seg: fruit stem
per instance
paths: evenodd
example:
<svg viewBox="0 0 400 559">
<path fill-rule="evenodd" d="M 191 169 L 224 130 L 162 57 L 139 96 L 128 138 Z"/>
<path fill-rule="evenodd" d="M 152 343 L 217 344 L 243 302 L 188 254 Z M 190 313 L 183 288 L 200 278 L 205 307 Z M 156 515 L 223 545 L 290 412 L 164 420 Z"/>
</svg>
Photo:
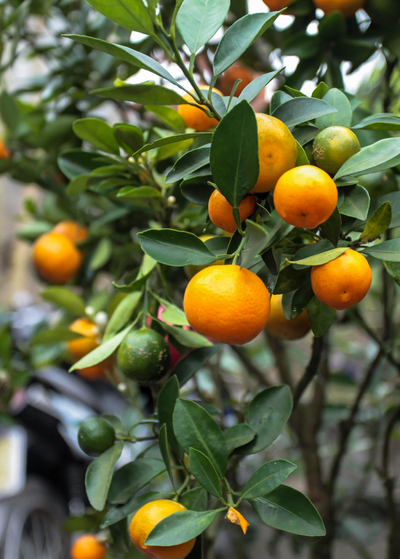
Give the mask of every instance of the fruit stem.
<svg viewBox="0 0 400 559">
<path fill-rule="evenodd" d="M 172 500 L 178 500 L 182 493 L 189 483 L 190 481 L 190 477 L 191 476 L 187 475 L 184 481 L 178 490 L 175 491 L 176 495 L 174 499 Z"/>
<path fill-rule="evenodd" d="M 235 254 L 232 264 L 235 265 L 236 265 L 239 258 L 241 252 L 247 240 L 247 235 L 245 234 L 242 238 L 241 242 Z"/>
</svg>

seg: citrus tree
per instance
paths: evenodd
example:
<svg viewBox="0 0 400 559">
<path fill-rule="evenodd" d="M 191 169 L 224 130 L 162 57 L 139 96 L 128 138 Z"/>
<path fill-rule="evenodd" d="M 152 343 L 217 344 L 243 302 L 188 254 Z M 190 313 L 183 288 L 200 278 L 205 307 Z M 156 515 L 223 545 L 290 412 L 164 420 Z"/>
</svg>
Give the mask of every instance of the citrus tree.
<svg viewBox="0 0 400 559">
<path fill-rule="evenodd" d="M 155 2 L 90 0 L 89 4 L 105 17 L 95 33 L 90 25 L 62 38 L 62 52 L 84 52 L 90 62 L 94 56 L 106 55 L 108 73 L 93 84 L 80 83 L 79 97 L 93 101 L 84 113 L 76 114 L 77 97 L 72 99 L 66 147 L 51 138 L 61 180 L 52 202 L 62 210 L 52 224 L 42 218 L 41 210 L 30 210 L 35 219 L 22 230 L 25 237 L 35 241 L 31 258 L 39 276 L 51 284 L 42 296 L 67 311 L 55 327 L 40 329 L 33 340 L 33 348 L 53 347 L 57 358 L 70 358 L 73 369 L 87 379 L 106 378 L 117 386 L 137 409 L 138 387 L 150 386 L 154 413 L 129 424 L 114 416 L 90 419 L 81 426 L 78 437 L 82 450 L 96 458 L 89 466 L 86 481 L 93 531 L 103 530 L 100 540 L 86 535 L 74 545 L 73 557 L 103 557 L 105 539 L 116 554 L 131 553 L 131 543 L 148 557 L 203 557 L 213 546 L 215 534 L 223 516 L 247 533 L 249 504 L 263 523 L 290 533 L 308 537 L 313 557 L 329 558 L 339 525 L 336 486 L 349 439 L 362 399 L 383 359 L 399 370 L 392 342 L 393 285 L 399 281 L 399 241 L 396 236 L 400 195 L 393 169 L 400 164 L 399 116 L 386 112 L 396 96 L 384 91 L 379 112 L 360 107 L 360 99 L 344 91 L 337 61 L 350 60 L 355 69 L 376 51 L 376 28 L 387 46 L 386 88 L 396 76 L 397 62 L 394 33 L 379 14 L 379 6 L 371 5 L 372 24 L 366 31 L 353 15 L 363 2 L 265 2 L 274 11 L 285 7 L 296 16 L 291 29 L 278 32 L 274 25 L 281 12 L 246 13 L 241 3 L 216 1 Z M 323 476 L 317 440 L 324 400 L 322 387 L 316 382 L 312 402 L 300 402 L 315 376 L 327 381 L 328 333 L 333 324 L 350 320 L 360 325 L 378 345 L 341 431 L 339 444 L 327 478 Z M 280 457 L 265 462 L 265 452 L 287 425 L 297 438 L 305 466 L 309 498 L 284 482 L 297 465 Z M 299 55 L 301 62 L 284 87 L 272 96 L 268 114 L 253 109 L 266 86 L 284 74 L 284 68 L 272 69 L 262 56 L 265 44 L 282 47 L 282 53 Z M 310 362 L 297 383 L 282 361 L 280 339 L 299 339 L 311 329 L 314 337 Z M 383 276 L 385 285 L 385 327 L 383 333 L 370 328 L 356 306 L 370 291 L 373 276 Z M 17 144 L 26 139 L 8 117 L 22 112 L 7 94 L 2 94 L 2 118 L 9 124 L 12 159 L 5 153 L 4 164 L 16 177 L 32 146 Z M 283 384 L 274 385 L 242 345 L 255 339 L 266 328 Z M 222 344 L 228 344 L 256 382 L 241 393 L 230 388 L 221 373 Z M 394 487 L 388 468 L 389 442 L 398 414 L 396 410 L 386 429 L 382 475 L 391 507 Z M 122 120 L 113 126 L 89 113 L 103 99 L 114 101 Z M 145 34 L 139 51 L 132 48 L 127 39 L 108 41 L 113 21 L 120 28 Z M 135 84 L 115 75 L 120 64 L 152 73 L 154 79 Z M 215 388 L 210 402 L 195 377 L 202 367 L 209 367 Z M 125 444 L 140 445 L 135 460 L 113 472 Z M 388 557 L 396 557 L 399 549 L 396 533 L 397 514 L 394 506 Z M 304 27 L 314 20 L 316 6 L 326 12 L 315 35 L 304 33 Z M 237 473 L 249 455 L 258 466 L 243 480 Z M 385 193 L 367 181 L 375 174 L 386 173 Z M 116 292 L 97 289 L 96 282 L 105 271 Z M 318 78 L 310 97 L 300 91 L 304 79 Z M 216 46 L 207 45 L 225 24 L 227 30 Z M 28 177 L 50 191 L 49 183 L 29 171 Z M 240 59 L 258 71 L 244 74 Z M 154 482 L 166 472 L 170 481 L 159 486 Z M 82 288 L 63 287 L 70 280 Z"/>
</svg>

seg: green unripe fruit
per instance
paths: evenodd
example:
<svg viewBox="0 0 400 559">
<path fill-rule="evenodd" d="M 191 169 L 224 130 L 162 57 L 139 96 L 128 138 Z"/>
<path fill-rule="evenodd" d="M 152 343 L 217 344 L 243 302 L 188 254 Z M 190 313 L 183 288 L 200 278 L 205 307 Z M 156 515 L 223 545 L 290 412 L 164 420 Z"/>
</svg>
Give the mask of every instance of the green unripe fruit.
<svg viewBox="0 0 400 559">
<path fill-rule="evenodd" d="M 313 156 L 316 165 L 323 170 L 331 175 L 335 175 L 344 163 L 352 156 L 359 152 L 361 148 L 360 143 L 356 135 L 350 129 L 339 126 L 332 126 L 321 131 L 315 138 L 313 146 Z"/>
<path fill-rule="evenodd" d="M 90 456 L 94 457 L 98 456 L 110 448 L 114 444 L 116 436 L 115 435 L 115 430 L 109 422 L 102 418 L 91 418 L 84 421 L 81 425 L 78 432 L 78 442 L 81 449 Z"/>
<path fill-rule="evenodd" d="M 153 330 L 142 328 L 142 329 L 130 332 L 125 338 L 119 348 L 117 356 L 118 365 L 125 376 L 131 380 L 141 383 L 146 383 L 159 381 L 167 373 L 170 363 L 170 352 L 168 344 L 162 336 Z"/>
</svg>

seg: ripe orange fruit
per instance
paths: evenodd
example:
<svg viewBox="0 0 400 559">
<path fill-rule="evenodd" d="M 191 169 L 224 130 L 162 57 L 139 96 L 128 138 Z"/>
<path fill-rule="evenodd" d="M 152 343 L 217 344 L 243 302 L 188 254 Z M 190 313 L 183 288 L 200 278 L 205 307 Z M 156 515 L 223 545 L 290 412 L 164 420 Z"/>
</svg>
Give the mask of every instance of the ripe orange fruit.
<svg viewBox="0 0 400 559">
<path fill-rule="evenodd" d="M 214 190 L 209 200 L 208 207 L 209 217 L 213 224 L 225 231 L 231 233 L 235 232 L 237 228 L 233 215 L 233 208 L 223 195 L 218 190 Z M 241 222 L 242 222 L 254 213 L 256 207 L 257 201 L 255 196 L 248 196 L 239 204 L 239 210 Z"/>
<path fill-rule="evenodd" d="M 66 343 L 69 351 L 77 361 L 95 349 L 99 346 L 99 342 L 97 339 L 99 335 L 99 331 L 97 325 L 93 322 L 85 318 L 79 318 L 72 323 L 69 328 L 71 331 L 82 335 L 83 337 L 71 340 Z"/>
<path fill-rule="evenodd" d="M 321 302 L 330 307 L 337 310 L 344 310 L 360 302 L 367 294 L 371 285 L 372 279 L 372 273 L 368 262 L 362 254 L 351 249 L 349 249 L 334 260 L 322 265 L 313 267 L 311 273 L 312 288 L 316 296 Z"/>
<path fill-rule="evenodd" d="M 88 233 L 87 228 L 73 221 L 66 220 L 59 223 L 53 228 L 52 232 L 55 233 L 66 236 L 68 238 L 75 244 L 80 241 L 82 241 L 87 238 Z"/>
<path fill-rule="evenodd" d="M 237 87 L 235 93 L 235 97 L 238 97 L 247 85 L 249 85 L 253 80 L 256 74 L 252 70 L 248 68 L 239 62 L 235 62 L 231 67 L 226 70 L 218 82 L 218 86 L 222 93 L 226 96 L 230 96 L 233 88 L 235 84 L 238 79 L 242 80 Z"/>
<path fill-rule="evenodd" d="M 345 18 L 353 16 L 356 12 L 364 6 L 366 0 L 313 0 L 316 8 L 323 10 L 326 15 L 334 11 L 338 11 L 342 13 Z"/>
<path fill-rule="evenodd" d="M 81 262 L 81 254 L 72 242 L 68 238 L 63 235 L 50 232 L 39 237 L 33 245 L 32 257 L 33 263 L 40 277 L 49 282 L 55 284 L 64 284 L 71 280 L 78 272 Z"/>
<path fill-rule="evenodd" d="M 312 229 L 325 222 L 331 215 L 336 207 L 338 199 L 338 191 L 333 179 L 324 171 L 314 166 L 306 165 L 294 168 L 287 172 L 279 179 L 274 192 L 274 199 L 275 209 L 283 220 L 296 227 Z"/>
<path fill-rule="evenodd" d="M 264 4 L 272 11 L 278 11 L 282 9 L 294 0 L 263 0 Z"/>
<path fill-rule="evenodd" d="M 225 261 L 217 261 L 215 262 L 210 264 L 204 265 L 186 265 L 184 268 L 185 273 L 188 279 L 190 279 L 193 277 L 200 271 L 207 267 L 215 265 L 223 265 Z M 209 239 L 214 238 L 217 236 L 215 235 L 202 235 L 198 238 L 204 242 Z"/>
<path fill-rule="evenodd" d="M 185 559 L 192 550 L 195 544 L 196 538 L 181 544 L 167 547 L 157 546 L 149 546 L 144 543 L 146 539 L 154 527 L 163 519 L 179 511 L 188 510 L 184 506 L 176 502 L 168 500 L 157 500 L 146 504 L 137 511 L 132 520 L 129 529 L 131 539 L 136 548 L 142 553 L 151 559 Z"/>
<path fill-rule="evenodd" d="M 178 110 L 184 121 L 186 126 L 193 129 L 197 131 L 205 131 L 215 127 L 218 125 L 218 120 L 214 118 L 208 117 L 202 110 L 190 105 L 186 104 L 187 105 L 179 105 Z M 189 94 L 185 94 L 183 97 L 185 100 L 191 103 L 196 103 L 193 99 Z M 209 86 L 200 86 L 200 89 L 209 91 Z M 222 94 L 218 89 L 214 88 L 213 91 L 222 95 Z"/>
<path fill-rule="evenodd" d="M 11 152 L 10 152 L 5 144 L 1 138 L 0 141 L 0 160 L 3 159 L 10 159 L 11 157 Z"/>
<path fill-rule="evenodd" d="M 188 320 L 193 329 L 206 336 L 224 343 L 242 345 L 252 340 L 262 331 L 268 318 L 270 310 L 270 301 L 269 292 L 259 277 L 251 271 L 236 265 L 210 266 L 196 274 L 188 284 L 184 297 L 184 309 Z"/>
<path fill-rule="evenodd" d="M 297 159 L 298 153 L 297 145 L 293 136 L 285 124 L 277 118 L 265 114 L 257 113 L 256 115 L 258 127 L 260 169 L 259 177 L 256 185 L 251 192 L 259 193 L 273 190 L 279 178 L 287 171 L 294 167 Z"/>
<path fill-rule="evenodd" d="M 284 340 L 296 340 L 305 336 L 309 331 L 311 327 L 308 317 L 307 311 L 305 310 L 295 318 L 290 320 L 286 319 L 282 307 L 282 295 L 272 295 L 271 300 L 271 311 L 265 329 L 273 337 Z"/>
<path fill-rule="evenodd" d="M 71 549 L 71 559 L 104 559 L 106 552 L 106 545 L 100 542 L 97 537 L 93 535 L 88 534 L 79 537 L 74 543 Z"/>
<path fill-rule="evenodd" d="M 349 128 L 338 126 L 331 126 L 321 131 L 316 137 L 313 144 L 313 158 L 316 165 L 331 175 L 335 175 L 340 168 L 349 158 L 357 153 L 361 150 L 361 145 L 356 135 Z"/>
</svg>

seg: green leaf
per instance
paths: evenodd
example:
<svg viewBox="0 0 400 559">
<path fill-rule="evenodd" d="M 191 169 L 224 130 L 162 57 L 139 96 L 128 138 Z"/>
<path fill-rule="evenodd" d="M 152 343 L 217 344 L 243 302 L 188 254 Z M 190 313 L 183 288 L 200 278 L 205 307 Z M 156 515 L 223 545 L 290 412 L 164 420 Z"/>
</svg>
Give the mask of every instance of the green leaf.
<svg viewBox="0 0 400 559">
<path fill-rule="evenodd" d="M 293 404 L 292 396 L 290 388 L 284 385 L 270 387 L 264 390 L 255 396 L 248 406 L 247 418 L 249 426 L 255 431 L 256 435 L 254 440 L 242 447 L 238 448 L 234 453 L 244 455 L 254 454 L 266 448 L 278 437 L 289 418 L 292 410 Z"/>
<path fill-rule="evenodd" d="M 16 234 L 18 238 L 33 241 L 42 235 L 49 232 L 53 229 L 54 225 L 44 221 L 33 221 L 19 227 Z"/>
<path fill-rule="evenodd" d="M 271 214 L 269 221 L 263 226 L 268 230 L 269 235 L 267 243 L 263 250 L 268 249 L 279 242 L 291 232 L 295 228 L 284 221 L 277 213 L 275 209 Z"/>
<path fill-rule="evenodd" d="M 322 130 L 323 129 L 332 126 L 340 126 L 350 128 L 352 123 L 353 113 L 350 102 L 345 94 L 338 89 L 333 88 L 324 95 L 323 100 L 337 110 L 337 112 L 317 118 L 315 122 L 316 126 Z"/>
<path fill-rule="evenodd" d="M 324 241 L 319 241 L 315 243 L 312 243 L 303 247 L 297 251 L 294 257 L 295 261 L 299 261 L 318 254 L 331 250 L 334 248 L 332 244 L 329 240 L 322 240 Z M 304 268 L 300 265 L 294 263 L 293 268 L 298 270 Z"/>
<path fill-rule="evenodd" d="M 163 461 L 155 458 L 149 458 L 139 458 L 121 467 L 115 474 L 112 481 L 108 495 L 108 500 L 113 504 L 124 504 L 136 493 L 156 477 L 167 470 Z"/>
<path fill-rule="evenodd" d="M 296 139 L 298 154 L 295 165 L 296 167 L 306 165 L 310 165 L 310 162 L 306 153 L 304 149 L 299 142 L 298 143 Z"/>
<path fill-rule="evenodd" d="M 300 260 L 292 261 L 288 261 L 293 264 L 304 266 L 315 266 L 325 264 L 337 258 L 342 254 L 348 250 L 348 247 L 342 247 L 329 250 Z"/>
<path fill-rule="evenodd" d="M 327 221 L 320 225 L 320 229 L 322 230 L 323 234 L 333 245 L 333 246 L 337 247 L 340 238 L 341 226 L 342 222 L 340 213 L 337 207 Z"/>
<path fill-rule="evenodd" d="M 272 114 L 278 107 L 292 99 L 292 96 L 285 92 L 280 90 L 277 90 L 273 95 L 271 99 L 270 106 L 270 113 Z"/>
<path fill-rule="evenodd" d="M 187 542 L 203 533 L 213 521 L 219 512 L 226 509 L 222 508 L 217 510 L 207 511 L 179 511 L 161 520 L 152 530 L 145 541 L 146 545 L 167 547 Z"/>
<path fill-rule="evenodd" d="M 112 355 L 132 328 L 133 324 L 127 326 L 124 330 L 112 338 L 103 343 L 97 348 L 85 356 L 73 365 L 70 369 L 71 371 L 88 367 L 95 365 L 100 363 Z"/>
<path fill-rule="evenodd" d="M 111 484 L 115 466 L 122 453 L 124 443 L 120 441 L 115 444 L 90 464 L 86 473 L 85 483 L 88 499 L 92 507 L 98 511 L 102 511 L 105 506 L 109 489 Z"/>
<path fill-rule="evenodd" d="M 369 219 L 359 239 L 363 239 L 367 241 L 367 242 L 378 237 L 386 231 L 390 226 L 392 218 L 392 211 L 390 202 L 386 202 L 377 208 Z"/>
<path fill-rule="evenodd" d="M 308 122 L 322 116 L 338 112 L 336 109 L 324 101 L 319 99 L 303 97 L 296 98 L 293 98 L 279 106 L 271 115 L 279 119 L 285 123 L 288 128 L 293 128 L 300 124 Z"/>
<path fill-rule="evenodd" d="M 115 124 L 113 128 L 114 135 L 118 143 L 124 150 L 128 155 L 130 155 L 140 149 L 143 145 L 144 141 L 143 136 L 143 132 L 137 127 L 133 125 L 129 124 Z"/>
<path fill-rule="evenodd" d="M 186 126 L 184 121 L 181 115 L 174 109 L 170 107 L 164 106 L 155 106 L 145 105 L 144 109 L 151 112 L 176 132 L 182 133 L 185 132 Z"/>
<path fill-rule="evenodd" d="M 389 275 L 394 279 L 396 283 L 400 286 L 400 263 L 384 261 L 381 261 Z"/>
<path fill-rule="evenodd" d="M 314 296 L 313 298 L 307 306 L 307 311 L 312 331 L 315 337 L 320 337 L 326 333 L 330 328 L 335 320 L 336 316 L 336 310 L 332 309 L 325 305 Z"/>
<path fill-rule="evenodd" d="M 367 217 L 370 205 L 370 197 L 368 191 L 360 185 L 356 185 L 348 187 L 344 187 L 344 198 L 343 202 L 338 208 L 341 215 L 344 215 L 358 219 L 365 220 Z"/>
<path fill-rule="evenodd" d="M 112 255 L 113 251 L 113 245 L 110 239 L 104 237 L 98 244 L 93 254 L 88 267 L 91 270 L 97 270 L 103 267 L 110 259 Z"/>
<path fill-rule="evenodd" d="M 246 15 L 235 22 L 231 25 L 221 40 L 216 51 L 213 63 L 214 76 L 218 76 L 226 70 L 249 48 L 251 44 L 263 34 L 274 22 L 281 12 L 274 12 L 270 13 L 259 13 Z"/>
<path fill-rule="evenodd" d="M 57 286 L 51 286 L 40 293 L 42 298 L 47 301 L 53 303 L 59 307 L 64 309 L 70 313 L 80 316 L 85 314 L 85 304 L 82 298 L 70 289 L 65 287 Z"/>
<path fill-rule="evenodd" d="M 198 177 L 194 177 L 186 180 L 181 183 L 180 187 L 182 194 L 186 199 L 195 204 L 200 205 L 207 206 L 211 195 L 215 189 L 207 183 L 207 177 L 200 176 Z M 208 180 L 212 180 L 211 175 Z"/>
<path fill-rule="evenodd" d="M 394 114 L 378 113 L 379 114 L 374 114 L 365 118 L 351 128 L 354 130 L 387 130 L 396 131 L 400 130 L 400 117 Z"/>
<path fill-rule="evenodd" d="M 184 329 L 169 325 L 162 321 L 158 320 L 157 321 L 166 332 L 171 335 L 182 345 L 192 348 L 197 348 L 210 347 L 214 344 L 208 340 L 209 339 L 196 332 L 190 330 Z"/>
<path fill-rule="evenodd" d="M 79 338 L 82 336 L 72 331 L 66 327 L 56 327 L 48 330 L 43 331 L 36 333 L 31 341 L 31 345 L 46 344 L 56 344 L 56 343 L 68 341 Z"/>
<path fill-rule="evenodd" d="M 235 209 L 241 202 L 252 188 L 256 185 L 259 175 L 258 134 L 257 123 L 254 111 L 249 102 L 245 100 L 239 102 L 221 121 L 215 130 L 210 153 L 210 160 L 213 177 L 221 193 Z"/>
<path fill-rule="evenodd" d="M 383 261 L 396 262 L 400 262 L 400 239 L 394 239 L 386 241 L 374 245 L 370 247 L 364 248 L 363 253 Z"/>
<path fill-rule="evenodd" d="M 246 220 L 246 224 L 247 240 L 244 248 L 241 255 L 241 266 L 245 267 L 263 250 L 266 245 L 268 241 L 268 234 L 264 228 L 260 225 L 250 220 Z"/>
<path fill-rule="evenodd" d="M 306 536 L 324 536 L 326 532 L 321 518 L 318 512 L 309 499 L 303 494 L 289 486 L 282 485 L 274 491 L 266 496 L 256 499 L 251 502 L 255 511 L 263 522 L 275 528 L 296 534 Z"/>
<path fill-rule="evenodd" d="M 220 351 L 222 347 L 219 343 L 210 347 L 203 347 L 194 349 L 180 359 L 173 369 L 171 375 L 176 375 L 177 378 L 181 387 L 192 378 L 197 371 L 201 368 L 215 355 Z"/>
<path fill-rule="evenodd" d="M 173 325 L 184 326 L 190 326 L 185 314 L 183 310 L 169 302 L 164 300 L 163 299 L 161 304 L 166 308 L 162 312 L 162 318 L 165 322 L 170 323 Z"/>
<path fill-rule="evenodd" d="M 254 439 L 256 434 L 250 426 L 246 424 L 242 423 L 233 426 L 222 432 L 223 433 L 228 450 L 229 453 L 237 448 L 245 445 L 250 442 Z"/>
<path fill-rule="evenodd" d="M 67 194 L 71 196 L 76 195 L 84 191 L 88 188 L 88 179 L 92 176 L 89 174 L 85 174 L 77 176 L 71 180 L 67 188 Z"/>
<path fill-rule="evenodd" d="M 169 447 L 168 440 L 167 426 L 165 424 L 161 426 L 158 437 L 159 448 L 170 479 L 173 486 L 174 486 L 174 480 L 171 467 L 171 459 Z"/>
<path fill-rule="evenodd" d="M 90 93 L 97 96 L 122 101 L 128 101 L 145 105 L 176 105 L 187 104 L 187 102 L 177 93 L 173 90 L 160 85 L 156 85 L 144 83 L 143 84 L 133 85 L 124 85 L 99 89 L 91 91 Z"/>
<path fill-rule="evenodd" d="M 200 133 L 202 132 L 195 132 L 193 133 L 181 134 L 170 136 L 156 140 L 154 142 L 146 144 L 133 154 L 135 158 L 142 153 L 168 145 L 182 142 L 188 140 L 200 138 L 212 139 L 212 134 L 208 132 Z"/>
<path fill-rule="evenodd" d="M 311 281 L 307 281 L 307 282 L 293 292 L 283 295 L 282 300 L 282 309 L 285 316 L 287 320 L 291 320 L 295 318 L 301 314 L 306 308 L 309 303 L 314 296 L 311 285 Z"/>
<path fill-rule="evenodd" d="M 171 184 L 180 180 L 209 163 L 210 157 L 210 150 L 209 146 L 204 146 L 190 151 L 183 155 L 174 165 L 170 172 L 167 174 L 165 184 Z"/>
<path fill-rule="evenodd" d="M 88 142 L 96 148 L 102 151 L 118 155 L 120 153 L 118 144 L 114 136 L 112 128 L 105 122 L 96 118 L 84 118 L 76 120 L 73 124 L 73 130 L 76 136 L 83 140 Z"/>
<path fill-rule="evenodd" d="M 197 487 L 191 490 L 190 490 L 185 493 L 180 497 L 179 502 L 189 510 L 198 511 L 203 511 L 207 510 L 207 493 L 203 487 Z"/>
<path fill-rule="evenodd" d="M 153 34 L 153 26 L 149 12 L 141 0 L 87 0 L 90 5 L 102 14 L 116 23 L 127 29 L 150 35 Z"/>
<path fill-rule="evenodd" d="M 203 265 L 210 264 L 216 261 L 216 257 L 198 237 L 192 233 L 170 229 L 162 229 L 158 230 L 152 229 L 138 233 L 138 239 L 143 251 L 157 261 L 170 266 Z"/>
<path fill-rule="evenodd" d="M 215 34 L 222 25 L 225 19 L 230 6 L 230 0 L 184 0 L 177 17 L 176 23 L 182 37 L 189 49 L 194 54 L 208 42 Z"/>
<path fill-rule="evenodd" d="M 146 186 L 136 187 L 132 187 L 128 186 L 121 189 L 117 194 L 117 198 L 162 198 L 162 194 L 154 187 Z"/>
<path fill-rule="evenodd" d="M 378 141 L 369 146 L 363 148 L 357 153 L 348 159 L 342 166 L 334 177 L 335 182 L 338 178 L 355 177 L 387 169 L 400 164 L 400 138 L 389 138 Z"/>
<path fill-rule="evenodd" d="M 99 155 L 95 152 L 90 152 L 79 149 L 70 149 L 62 152 L 58 157 L 58 165 L 63 174 L 64 174 L 71 180 L 81 175 L 89 173 L 103 164 L 98 161 Z"/>
<path fill-rule="evenodd" d="M 221 477 L 224 476 L 228 458 L 228 453 L 224 437 L 219 426 L 211 416 L 200 405 L 188 400 L 178 399 L 175 408 L 173 416 L 173 421 L 174 431 L 178 441 L 187 454 L 189 454 L 191 447 L 204 453 L 209 459 Z"/>
<path fill-rule="evenodd" d="M 238 98 L 239 101 L 243 100 L 247 100 L 249 103 L 284 69 L 280 69 L 280 70 L 268 73 L 260 76 L 256 78 L 249 84 L 245 87 L 241 93 Z"/>
<path fill-rule="evenodd" d="M 286 460 L 274 460 L 264 464 L 251 476 L 245 485 L 240 496 L 240 500 L 246 499 L 248 500 L 263 496 L 273 491 L 282 484 L 285 479 L 296 469 L 297 466 Z"/>
<path fill-rule="evenodd" d="M 179 389 L 179 384 L 176 376 L 172 374 L 172 375 L 160 390 L 157 402 L 157 408 L 159 421 L 161 428 L 164 424 L 167 429 L 169 443 L 174 451 L 178 456 L 182 456 L 182 451 L 176 438 L 173 428 L 173 414 L 176 402 L 179 397 L 180 390 Z"/>
<path fill-rule="evenodd" d="M 305 268 L 299 270 L 294 268 L 290 265 L 281 270 L 278 277 L 274 290 L 274 294 L 284 294 L 289 293 L 296 289 L 305 281 L 309 279 L 310 275 L 310 270 Z"/>
<path fill-rule="evenodd" d="M 9 95 L 7 91 L 3 90 L 0 95 L 0 115 L 2 120 L 7 128 L 12 132 L 16 132 L 18 124 L 19 124 L 20 116 L 18 107 L 14 99 Z"/>
<path fill-rule="evenodd" d="M 129 321 L 132 317 L 133 313 L 137 307 L 142 296 L 142 292 L 138 292 L 129 293 L 119 304 L 113 313 L 107 325 L 103 338 L 103 343 L 114 337 Z"/>
<path fill-rule="evenodd" d="M 158 76 L 183 89 L 182 87 L 164 67 L 155 60 L 147 55 L 126 46 L 114 44 L 97 38 L 80 35 L 64 35 L 64 36 L 82 44 L 106 53 L 116 58 L 124 61 L 134 66 L 148 71 Z"/>
<path fill-rule="evenodd" d="M 205 454 L 191 447 L 189 455 L 190 459 L 190 469 L 195 478 L 206 491 L 217 498 L 222 498 L 222 491 L 220 478 L 214 466 Z"/>
<path fill-rule="evenodd" d="M 392 218 L 390 226 L 391 229 L 400 226 L 400 192 L 394 192 L 387 194 L 380 197 L 371 204 L 370 209 L 368 216 L 368 219 L 370 219 L 375 211 L 383 204 L 386 202 L 390 202 L 392 213 Z"/>
<path fill-rule="evenodd" d="M 329 89 L 328 85 L 326 83 L 322 82 L 319 83 L 319 84 L 314 90 L 311 97 L 321 99 L 328 93 Z"/>
</svg>

